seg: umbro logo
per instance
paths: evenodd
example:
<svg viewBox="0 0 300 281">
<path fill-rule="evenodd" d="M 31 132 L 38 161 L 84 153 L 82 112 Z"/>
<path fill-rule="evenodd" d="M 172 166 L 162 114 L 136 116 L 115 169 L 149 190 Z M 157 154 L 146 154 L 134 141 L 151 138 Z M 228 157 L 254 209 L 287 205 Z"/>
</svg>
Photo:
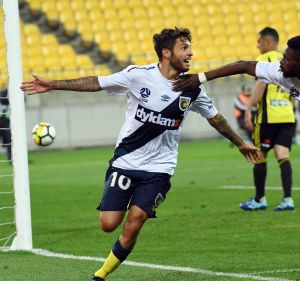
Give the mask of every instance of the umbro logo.
<svg viewBox="0 0 300 281">
<path fill-rule="evenodd" d="M 167 95 L 162 95 L 161 97 L 161 101 L 168 102 L 169 102 L 171 97 Z"/>
</svg>

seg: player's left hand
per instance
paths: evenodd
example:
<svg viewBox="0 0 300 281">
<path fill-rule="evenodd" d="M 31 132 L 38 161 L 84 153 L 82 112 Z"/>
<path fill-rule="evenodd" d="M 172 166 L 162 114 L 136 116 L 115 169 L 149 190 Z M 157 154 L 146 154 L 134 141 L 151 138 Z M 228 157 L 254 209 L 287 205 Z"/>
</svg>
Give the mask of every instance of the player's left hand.
<svg viewBox="0 0 300 281">
<path fill-rule="evenodd" d="M 191 90 L 195 90 L 199 88 L 200 84 L 198 74 L 186 74 L 179 77 L 180 78 L 173 82 L 173 86 L 172 88 L 173 90 L 179 92 L 177 91 Z"/>
<path fill-rule="evenodd" d="M 252 163 L 254 163 L 258 161 L 259 159 L 259 153 L 258 155 L 259 150 L 258 148 L 251 144 L 246 143 L 242 143 L 242 144 L 238 146 L 239 151 L 242 153 L 246 160 Z"/>
</svg>

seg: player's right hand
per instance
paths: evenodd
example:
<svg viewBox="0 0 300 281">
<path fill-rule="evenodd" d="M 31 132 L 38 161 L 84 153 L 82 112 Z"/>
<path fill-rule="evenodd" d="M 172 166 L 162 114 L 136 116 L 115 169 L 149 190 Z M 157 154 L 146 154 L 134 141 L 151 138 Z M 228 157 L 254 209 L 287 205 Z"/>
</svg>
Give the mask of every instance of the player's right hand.
<svg viewBox="0 0 300 281">
<path fill-rule="evenodd" d="M 34 74 L 32 74 L 32 75 L 34 79 L 30 81 L 26 81 L 22 82 L 20 89 L 25 92 L 26 95 L 38 94 L 46 92 L 52 90 L 51 81 L 49 80 L 47 80 Z"/>
<path fill-rule="evenodd" d="M 173 83 L 173 90 L 179 92 L 177 91 L 191 90 L 195 90 L 199 88 L 200 84 L 198 74 L 186 74 L 181 76 L 174 82 Z"/>
</svg>

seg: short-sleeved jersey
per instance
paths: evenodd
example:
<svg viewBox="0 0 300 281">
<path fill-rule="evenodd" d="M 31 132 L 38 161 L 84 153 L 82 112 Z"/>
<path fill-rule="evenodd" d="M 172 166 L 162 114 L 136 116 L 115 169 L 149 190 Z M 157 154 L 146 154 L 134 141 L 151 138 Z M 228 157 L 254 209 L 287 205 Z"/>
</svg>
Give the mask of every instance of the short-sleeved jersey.
<svg viewBox="0 0 300 281">
<path fill-rule="evenodd" d="M 113 158 L 110 162 L 113 167 L 129 170 L 137 170 L 151 172 L 158 172 L 173 175 L 177 161 L 178 147 L 183 121 L 187 114 L 191 110 L 200 113 L 203 117 L 208 118 L 214 117 L 218 112 L 212 102 L 208 97 L 203 86 L 195 91 L 174 92 L 172 89 L 172 81 L 166 79 L 161 73 L 157 64 L 143 66 L 137 66 L 131 65 L 122 71 L 109 76 L 99 76 L 98 78 L 101 88 L 107 91 L 109 95 L 127 95 L 127 109 L 125 122 L 119 134 Z"/>
<path fill-rule="evenodd" d="M 280 87 L 285 91 L 298 100 L 300 100 L 300 81 L 299 79 L 295 77 L 289 78 L 285 78 L 283 75 L 282 71 L 280 69 L 280 62 L 278 61 L 276 62 L 258 62 L 256 66 L 256 77 L 260 79 L 266 83 L 272 83 Z"/>
<path fill-rule="evenodd" d="M 293 104 L 291 100 L 291 96 L 286 92 L 279 86 L 274 84 L 267 84 L 266 88 L 260 101 L 258 102 L 257 107 L 258 108 L 257 113 L 255 120 L 255 123 L 261 124 L 262 123 L 295 123 L 295 118 L 294 113 Z M 284 56 L 279 52 L 275 50 L 264 53 L 257 58 L 257 61 L 274 62 L 278 61 Z"/>
</svg>

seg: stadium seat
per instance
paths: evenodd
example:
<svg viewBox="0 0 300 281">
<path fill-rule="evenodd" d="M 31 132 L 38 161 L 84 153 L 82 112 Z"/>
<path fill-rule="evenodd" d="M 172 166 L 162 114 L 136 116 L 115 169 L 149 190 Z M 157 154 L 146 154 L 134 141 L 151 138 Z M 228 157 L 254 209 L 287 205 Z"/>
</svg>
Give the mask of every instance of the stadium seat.
<svg viewBox="0 0 300 281">
<path fill-rule="evenodd" d="M 99 8 L 99 1 L 97 0 L 86 0 L 85 3 L 85 5 L 88 11 L 90 12 Z"/>
</svg>

